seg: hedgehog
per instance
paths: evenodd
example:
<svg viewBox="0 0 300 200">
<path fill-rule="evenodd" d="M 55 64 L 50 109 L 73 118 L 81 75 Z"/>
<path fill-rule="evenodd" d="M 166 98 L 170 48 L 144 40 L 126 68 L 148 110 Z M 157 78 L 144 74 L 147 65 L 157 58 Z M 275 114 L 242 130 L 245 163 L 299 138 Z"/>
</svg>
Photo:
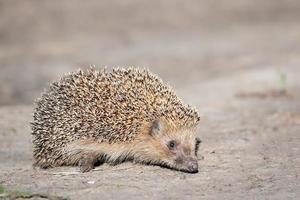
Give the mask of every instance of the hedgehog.
<svg viewBox="0 0 300 200">
<path fill-rule="evenodd" d="M 126 161 L 143 164 L 160 166 L 185 172 L 194 173 L 198 172 L 198 161 L 197 156 L 200 140 L 197 136 L 198 125 L 200 118 L 197 110 L 189 105 L 183 103 L 170 86 L 166 84 L 159 78 L 147 69 L 133 68 L 115 68 L 111 70 L 104 69 L 98 70 L 94 67 L 70 73 L 49 85 L 35 102 L 35 108 L 31 124 L 33 139 L 33 154 L 34 160 L 33 167 L 48 168 L 62 166 L 78 166 L 81 172 L 87 172 L 102 163 L 107 163 L 114 165 Z"/>
</svg>

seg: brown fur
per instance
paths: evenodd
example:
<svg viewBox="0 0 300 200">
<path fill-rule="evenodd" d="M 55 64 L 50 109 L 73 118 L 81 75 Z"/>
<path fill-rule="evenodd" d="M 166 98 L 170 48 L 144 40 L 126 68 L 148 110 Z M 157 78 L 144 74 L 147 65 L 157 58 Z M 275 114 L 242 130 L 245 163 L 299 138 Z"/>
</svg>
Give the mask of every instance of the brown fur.
<svg viewBox="0 0 300 200">
<path fill-rule="evenodd" d="M 150 135 L 151 127 L 149 123 L 143 126 L 143 130 L 133 141 L 121 143 L 116 143 L 112 144 L 91 139 L 77 141 L 68 145 L 63 151 L 67 158 L 63 164 L 68 165 L 79 165 L 83 173 L 92 169 L 97 160 L 101 160 L 108 163 L 115 164 L 127 160 L 132 160 L 139 163 L 165 165 L 173 168 L 172 157 L 173 156 L 163 143 L 168 141 L 169 138 L 185 144 L 184 153 L 187 154 L 191 154 L 191 152 L 195 152 L 195 145 L 194 145 L 196 129 L 184 130 L 184 133 L 179 134 L 177 133 L 183 130 L 178 130 L 173 126 L 169 125 L 165 126 L 163 134 L 153 137 Z"/>
</svg>

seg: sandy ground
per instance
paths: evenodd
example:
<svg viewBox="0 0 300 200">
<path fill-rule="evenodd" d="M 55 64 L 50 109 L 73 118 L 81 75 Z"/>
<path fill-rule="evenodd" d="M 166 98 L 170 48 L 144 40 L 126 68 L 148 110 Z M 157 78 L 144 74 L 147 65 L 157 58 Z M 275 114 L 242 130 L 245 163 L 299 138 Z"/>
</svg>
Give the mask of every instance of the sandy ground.
<svg viewBox="0 0 300 200">
<path fill-rule="evenodd" d="M 276 82 L 276 76 L 267 78 L 273 71 L 272 67 L 263 71 L 257 70 L 249 71 L 214 80 L 192 85 L 184 89 L 185 98 L 192 102 L 199 108 L 202 119 L 199 135 L 204 141 L 200 149 L 200 153 L 204 156 L 204 160 L 199 160 L 200 170 L 198 174 L 188 174 L 158 167 L 137 165 L 126 163 L 116 166 L 99 166 L 94 171 L 83 174 L 79 173 L 77 168 L 59 168 L 48 170 L 32 170 L 31 142 L 30 131 L 28 124 L 31 119 L 32 106 L 4 107 L 0 109 L 0 138 L 1 142 L 0 153 L 1 170 L 0 175 L 1 184 L 10 189 L 21 190 L 62 196 L 74 199 L 132 199 L 197 199 L 201 198 L 214 199 L 298 199 L 300 194 L 299 186 L 300 180 L 300 147 L 300 98 L 299 85 L 291 84 L 287 95 L 275 95 L 264 86 Z M 261 93 L 251 93 L 250 89 L 256 86 L 261 86 Z M 300 73 L 298 68 L 289 68 L 289 73 L 296 75 Z M 249 84 L 254 78 L 258 79 L 254 84 Z M 212 95 L 202 95 L 214 92 Z M 240 92 L 245 93 L 240 97 Z"/>
<path fill-rule="evenodd" d="M 65 1 L 38 1 L 0 1 L 0 184 L 8 190 L 13 190 L 80 199 L 300 199 L 300 59 L 300 6 L 299 1 L 240 1 L 236 0 L 224 1 L 192 1 L 188 4 L 181 1 L 160 1 L 156 4 L 148 1 L 135 1 L 127 0 L 120 4 L 115 1 L 93 1 L 88 5 L 81 5 L 77 0 L 70 5 Z M 113 166 L 103 165 L 88 173 L 81 174 L 76 167 L 58 168 L 48 170 L 32 169 L 32 148 L 29 124 L 32 114 L 32 102 L 49 82 L 64 73 L 89 64 L 113 66 L 135 65 L 148 67 L 173 86 L 177 93 L 186 102 L 196 106 L 201 114 L 201 125 L 198 135 L 203 141 L 199 151 L 205 158 L 199 161 L 200 171 L 196 174 L 188 174 L 158 167 L 137 165 L 129 163 Z"/>
</svg>

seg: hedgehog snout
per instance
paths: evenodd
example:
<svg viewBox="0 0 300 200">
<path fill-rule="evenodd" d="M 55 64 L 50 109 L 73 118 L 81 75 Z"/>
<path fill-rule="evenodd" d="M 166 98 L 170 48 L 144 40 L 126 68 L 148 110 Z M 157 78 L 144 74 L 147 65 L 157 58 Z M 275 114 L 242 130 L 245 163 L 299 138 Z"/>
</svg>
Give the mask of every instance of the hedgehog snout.
<svg viewBox="0 0 300 200">
<path fill-rule="evenodd" d="M 186 164 L 187 168 L 187 171 L 191 173 L 197 173 L 198 171 L 198 164 L 197 159 L 193 158 L 189 158 Z"/>
<path fill-rule="evenodd" d="M 196 157 L 192 156 L 180 156 L 175 159 L 176 167 L 178 170 L 191 173 L 197 173 L 198 171 L 198 161 Z"/>
</svg>

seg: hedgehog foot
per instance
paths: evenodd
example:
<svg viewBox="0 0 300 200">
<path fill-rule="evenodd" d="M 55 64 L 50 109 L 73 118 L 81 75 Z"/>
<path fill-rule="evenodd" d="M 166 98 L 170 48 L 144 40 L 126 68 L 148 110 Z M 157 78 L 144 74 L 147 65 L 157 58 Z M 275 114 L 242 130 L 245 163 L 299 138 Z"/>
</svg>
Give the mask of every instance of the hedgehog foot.
<svg viewBox="0 0 300 200">
<path fill-rule="evenodd" d="M 91 153 L 92 154 L 87 154 L 82 157 L 79 161 L 78 165 L 80 169 L 81 172 L 83 173 L 91 171 L 93 168 L 94 170 L 95 163 L 97 162 L 97 158 L 96 155 Z"/>
</svg>

